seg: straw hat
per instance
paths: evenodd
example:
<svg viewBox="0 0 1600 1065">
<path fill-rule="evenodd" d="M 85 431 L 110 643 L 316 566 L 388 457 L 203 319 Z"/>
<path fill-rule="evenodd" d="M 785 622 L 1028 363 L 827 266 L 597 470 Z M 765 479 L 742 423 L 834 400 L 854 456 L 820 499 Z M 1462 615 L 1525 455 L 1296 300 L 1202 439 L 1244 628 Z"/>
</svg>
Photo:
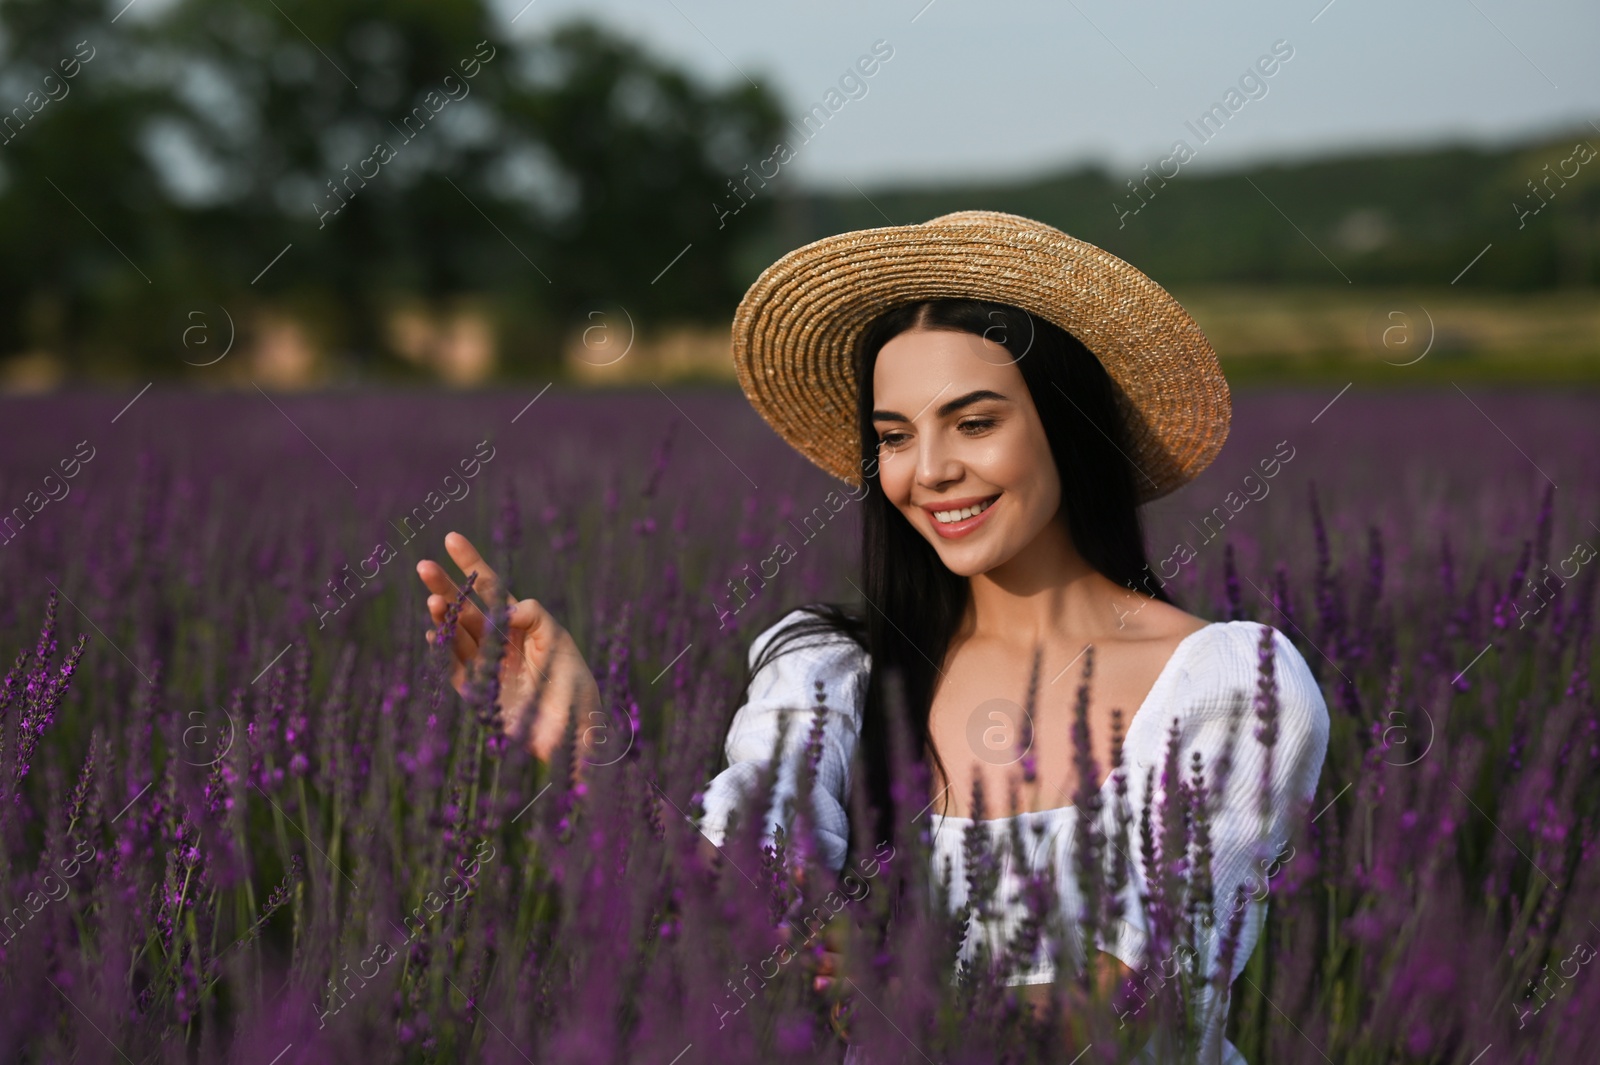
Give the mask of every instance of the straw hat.
<svg viewBox="0 0 1600 1065">
<path fill-rule="evenodd" d="M 732 353 L 738 379 L 751 405 L 781 437 L 819 468 L 858 489 L 862 484 L 853 355 L 858 336 L 871 318 L 896 305 L 932 298 L 967 297 L 1011 304 L 1069 331 L 1100 359 L 1115 386 L 1127 429 L 1141 502 L 1165 495 L 1193 478 L 1212 461 L 1227 437 L 1231 411 L 1230 392 L 1211 346 L 1191 316 L 1163 288 L 1129 263 L 1093 245 L 1026 217 L 994 211 L 961 211 L 916 224 L 859 230 L 825 238 L 795 249 L 764 270 L 740 301 L 732 324 Z"/>
</svg>

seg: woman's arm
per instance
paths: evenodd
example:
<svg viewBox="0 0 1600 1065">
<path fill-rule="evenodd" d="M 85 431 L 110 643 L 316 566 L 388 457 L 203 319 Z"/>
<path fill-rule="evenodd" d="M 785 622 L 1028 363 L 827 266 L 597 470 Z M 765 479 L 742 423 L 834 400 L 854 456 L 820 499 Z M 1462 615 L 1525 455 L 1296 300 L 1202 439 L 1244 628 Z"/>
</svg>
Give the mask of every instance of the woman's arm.
<svg viewBox="0 0 1600 1065">
<path fill-rule="evenodd" d="M 800 764 L 806 750 L 819 685 L 826 710 L 817 766 L 812 823 L 822 866 L 840 872 L 849 838 L 847 803 L 851 760 L 860 729 L 860 707 L 866 677 L 864 652 L 851 639 L 841 636 L 817 642 L 812 637 L 781 651 L 751 677 L 748 700 L 735 714 L 724 745 L 729 765 L 708 783 L 702 799 L 704 812 L 698 827 L 709 842 L 720 848 L 726 836 L 727 820 L 736 809 L 744 819 L 765 814 L 764 838 L 771 839 L 777 826 L 790 823 L 786 809 L 797 797 Z M 764 767 L 770 762 L 777 744 L 780 721 L 786 712 L 790 719 L 770 800 L 750 794 Z M 803 613 L 797 609 L 757 636 L 750 647 L 749 662 L 754 666 L 768 642 Z"/>
</svg>

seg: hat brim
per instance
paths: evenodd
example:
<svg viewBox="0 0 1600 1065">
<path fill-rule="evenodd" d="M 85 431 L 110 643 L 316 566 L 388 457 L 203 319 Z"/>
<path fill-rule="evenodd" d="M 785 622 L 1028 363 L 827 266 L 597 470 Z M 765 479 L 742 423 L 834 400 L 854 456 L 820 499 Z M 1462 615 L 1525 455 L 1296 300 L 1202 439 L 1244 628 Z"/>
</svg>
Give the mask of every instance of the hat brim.
<svg viewBox="0 0 1600 1065">
<path fill-rule="evenodd" d="M 977 298 L 1013 305 L 1067 330 L 1101 360 L 1117 391 L 1141 502 L 1165 495 L 1193 478 L 1212 461 L 1226 440 L 1231 417 L 1231 394 L 1212 347 L 1194 320 L 1172 296 L 1141 271 L 1104 250 L 1034 220 L 999 212 L 966 211 L 917 224 L 852 231 L 816 241 L 791 251 L 766 269 L 740 300 L 732 325 L 732 357 L 740 384 L 751 405 L 785 441 L 823 470 L 856 488 L 863 484 L 853 356 L 860 333 L 874 317 L 895 306 L 931 298 Z"/>
</svg>

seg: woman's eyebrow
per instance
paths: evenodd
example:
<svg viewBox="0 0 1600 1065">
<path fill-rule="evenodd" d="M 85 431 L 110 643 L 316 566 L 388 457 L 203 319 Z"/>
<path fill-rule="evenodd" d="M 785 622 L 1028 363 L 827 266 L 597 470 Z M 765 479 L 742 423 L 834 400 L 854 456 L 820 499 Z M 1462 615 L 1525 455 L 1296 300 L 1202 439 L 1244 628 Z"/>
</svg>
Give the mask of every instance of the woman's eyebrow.
<svg viewBox="0 0 1600 1065">
<path fill-rule="evenodd" d="M 942 418 L 964 407 L 980 401 L 989 400 L 1007 401 L 1007 396 L 988 389 L 978 389 L 948 401 L 937 409 L 937 415 Z M 872 421 L 895 421 L 908 422 L 912 420 L 897 412 L 876 409 L 871 416 Z"/>
</svg>

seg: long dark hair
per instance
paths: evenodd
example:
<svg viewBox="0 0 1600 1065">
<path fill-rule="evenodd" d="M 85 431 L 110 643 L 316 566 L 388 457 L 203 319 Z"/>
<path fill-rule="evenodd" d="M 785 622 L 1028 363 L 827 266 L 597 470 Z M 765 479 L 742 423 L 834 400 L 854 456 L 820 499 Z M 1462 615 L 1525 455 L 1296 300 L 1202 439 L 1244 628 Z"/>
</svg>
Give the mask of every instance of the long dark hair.
<svg viewBox="0 0 1600 1065">
<path fill-rule="evenodd" d="M 891 338 L 914 328 L 955 330 L 991 339 L 1011 352 L 1038 412 L 1061 480 L 1061 516 L 1082 558 L 1105 577 L 1167 603 L 1173 602 L 1158 583 L 1152 588 L 1138 506 L 1138 489 L 1118 390 L 1096 356 L 1068 331 L 1014 306 L 976 299 L 944 298 L 898 305 L 872 320 L 860 336 L 854 358 L 864 494 L 860 588 L 868 601 L 858 606 L 806 604 L 809 615 L 771 641 L 746 675 L 745 694 L 753 674 L 804 637 L 834 632 L 850 637 L 872 658 L 858 746 L 867 796 L 877 821 L 873 840 L 895 839 L 896 802 L 891 790 L 891 732 L 886 685 L 891 672 L 899 677 L 914 761 L 931 760 L 946 781 L 950 778 L 929 737 L 929 719 L 936 678 L 965 611 L 971 589 L 967 579 L 948 570 L 934 549 L 885 496 L 878 481 L 876 429 L 871 419 L 873 370 L 880 350 Z M 926 807 L 923 795 L 909 795 L 908 817 Z"/>
</svg>

